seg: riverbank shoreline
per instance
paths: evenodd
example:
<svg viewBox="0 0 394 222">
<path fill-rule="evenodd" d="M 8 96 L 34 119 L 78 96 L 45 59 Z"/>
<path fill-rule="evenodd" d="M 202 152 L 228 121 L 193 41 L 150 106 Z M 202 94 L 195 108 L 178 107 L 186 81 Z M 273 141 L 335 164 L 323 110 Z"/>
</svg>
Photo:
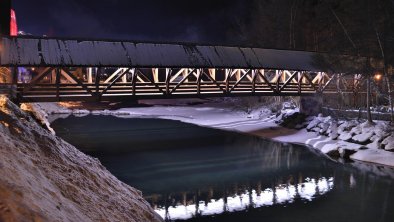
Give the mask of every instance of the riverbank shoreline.
<svg viewBox="0 0 394 222">
<path fill-rule="evenodd" d="M 83 153 L 73 146 L 44 128 L 46 124 L 44 115 L 40 121 L 36 112 L 34 119 L 28 110 L 23 110 L 4 96 L 0 96 L 0 221 L 87 221 L 133 221 L 137 222 L 154 221 L 164 221 L 144 199 L 140 191 L 120 181 L 107 170 L 98 160 Z"/>
<path fill-rule="evenodd" d="M 112 110 L 98 110 L 91 107 L 84 107 L 84 109 L 79 109 L 75 104 L 71 107 L 61 106 L 53 103 L 43 104 L 33 104 L 34 110 L 39 110 L 38 113 L 46 113 L 47 120 L 43 120 L 44 125 L 48 125 L 57 118 L 65 118 L 70 115 L 80 116 L 93 115 L 110 115 L 122 118 L 137 118 L 146 117 L 176 120 L 201 126 L 214 128 L 224 130 L 240 132 L 280 142 L 305 145 L 313 148 L 325 154 L 327 154 L 335 149 L 340 151 L 346 152 L 350 151 L 347 157 L 352 160 L 365 162 L 392 167 L 394 167 L 394 153 L 380 149 L 373 149 L 367 148 L 363 145 L 358 144 L 328 137 L 315 132 L 311 132 L 304 128 L 299 130 L 282 127 L 275 123 L 276 116 L 267 109 L 263 107 L 248 113 L 238 109 L 234 109 L 234 104 L 228 103 L 218 103 L 214 101 L 188 100 L 182 100 L 182 102 L 169 100 L 159 101 L 143 101 L 148 105 L 144 107 L 124 108 L 119 108 Z"/>
</svg>

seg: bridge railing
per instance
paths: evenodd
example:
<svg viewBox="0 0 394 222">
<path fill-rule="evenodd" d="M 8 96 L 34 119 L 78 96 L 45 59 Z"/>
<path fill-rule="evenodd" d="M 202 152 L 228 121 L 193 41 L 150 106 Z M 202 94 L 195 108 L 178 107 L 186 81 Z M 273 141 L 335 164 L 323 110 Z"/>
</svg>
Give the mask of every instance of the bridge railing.
<svg viewBox="0 0 394 222">
<path fill-rule="evenodd" d="M 108 69 L 112 72 L 102 68 L 98 69 L 92 68 L 85 69 L 79 68 L 47 68 L 34 69 L 34 75 L 26 76 L 26 73 L 18 78 L 17 91 L 18 98 L 22 101 L 66 101 L 70 100 L 97 101 L 111 99 L 169 98 L 178 97 L 204 97 L 227 96 L 242 96 L 259 95 L 263 96 L 302 95 L 311 95 L 321 91 L 330 78 L 323 73 L 315 73 L 298 71 L 278 70 L 250 69 L 205 69 L 183 68 L 174 69 L 170 68 L 128 68 Z"/>
</svg>

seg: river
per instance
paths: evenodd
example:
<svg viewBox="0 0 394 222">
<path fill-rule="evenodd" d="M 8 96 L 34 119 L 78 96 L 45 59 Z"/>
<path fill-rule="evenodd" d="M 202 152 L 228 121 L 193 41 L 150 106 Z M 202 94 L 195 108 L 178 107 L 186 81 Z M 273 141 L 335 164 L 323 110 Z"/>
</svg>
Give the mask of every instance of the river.
<svg viewBox="0 0 394 222">
<path fill-rule="evenodd" d="M 315 151 L 303 146 L 275 142 L 244 134 L 201 127 L 176 121 L 149 118 L 125 119 L 108 116 L 95 116 L 77 117 L 71 116 L 65 119 L 57 119 L 52 125 L 58 135 L 87 154 L 98 158 L 107 169 L 122 181 L 142 191 L 145 198 L 166 221 L 328 221 L 394 221 L 394 207 L 393 168 L 391 174 L 372 172 L 368 164 L 360 163 L 341 163 L 334 161 Z"/>
</svg>

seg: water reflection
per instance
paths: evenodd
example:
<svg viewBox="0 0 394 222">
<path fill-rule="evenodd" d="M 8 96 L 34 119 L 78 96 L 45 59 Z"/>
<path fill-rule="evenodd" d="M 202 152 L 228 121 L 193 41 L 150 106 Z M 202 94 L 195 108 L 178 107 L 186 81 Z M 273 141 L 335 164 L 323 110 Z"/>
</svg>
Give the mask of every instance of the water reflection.
<svg viewBox="0 0 394 222">
<path fill-rule="evenodd" d="M 317 180 L 308 178 L 303 183 L 295 185 L 286 184 L 282 184 L 272 188 L 253 190 L 246 190 L 239 194 L 234 194 L 218 199 L 212 199 L 208 201 L 199 201 L 196 204 L 193 200 L 187 200 L 188 193 L 182 193 L 183 201 L 176 201 L 175 206 L 157 206 L 154 202 L 154 198 L 147 197 L 147 200 L 155 206 L 155 211 L 163 218 L 167 221 L 176 220 L 184 220 L 199 216 L 206 216 L 217 215 L 229 212 L 245 211 L 251 208 L 258 208 L 268 206 L 290 203 L 294 202 L 296 199 L 312 201 L 314 197 L 323 195 L 331 190 L 334 185 L 334 178 L 332 177 L 327 179 L 323 177 Z"/>
<path fill-rule="evenodd" d="M 52 124 L 59 135 L 78 147 L 83 151 L 100 159 L 104 166 L 122 181 L 142 191 L 144 196 L 160 215 L 168 221 L 184 220 L 197 221 L 290 221 L 333 221 L 392 221 L 394 214 L 394 195 L 392 187 L 394 172 L 390 167 L 376 167 L 360 163 L 344 164 L 335 163 L 304 147 L 273 142 L 245 135 L 198 127 L 174 121 L 150 119 L 133 119 L 127 120 L 110 117 L 90 117 L 80 118 L 71 117 L 64 120 L 58 120 Z"/>
</svg>

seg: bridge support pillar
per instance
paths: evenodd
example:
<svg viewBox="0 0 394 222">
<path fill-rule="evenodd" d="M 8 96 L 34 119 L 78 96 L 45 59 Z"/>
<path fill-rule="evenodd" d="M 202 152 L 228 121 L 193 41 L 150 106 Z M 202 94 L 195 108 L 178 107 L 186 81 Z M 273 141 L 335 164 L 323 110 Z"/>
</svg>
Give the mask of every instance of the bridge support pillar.
<svg viewBox="0 0 394 222">
<path fill-rule="evenodd" d="M 301 96 L 300 101 L 300 112 L 306 115 L 315 116 L 317 116 L 322 110 L 323 100 L 322 95 L 318 94 L 317 94 L 313 96 Z"/>
</svg>

